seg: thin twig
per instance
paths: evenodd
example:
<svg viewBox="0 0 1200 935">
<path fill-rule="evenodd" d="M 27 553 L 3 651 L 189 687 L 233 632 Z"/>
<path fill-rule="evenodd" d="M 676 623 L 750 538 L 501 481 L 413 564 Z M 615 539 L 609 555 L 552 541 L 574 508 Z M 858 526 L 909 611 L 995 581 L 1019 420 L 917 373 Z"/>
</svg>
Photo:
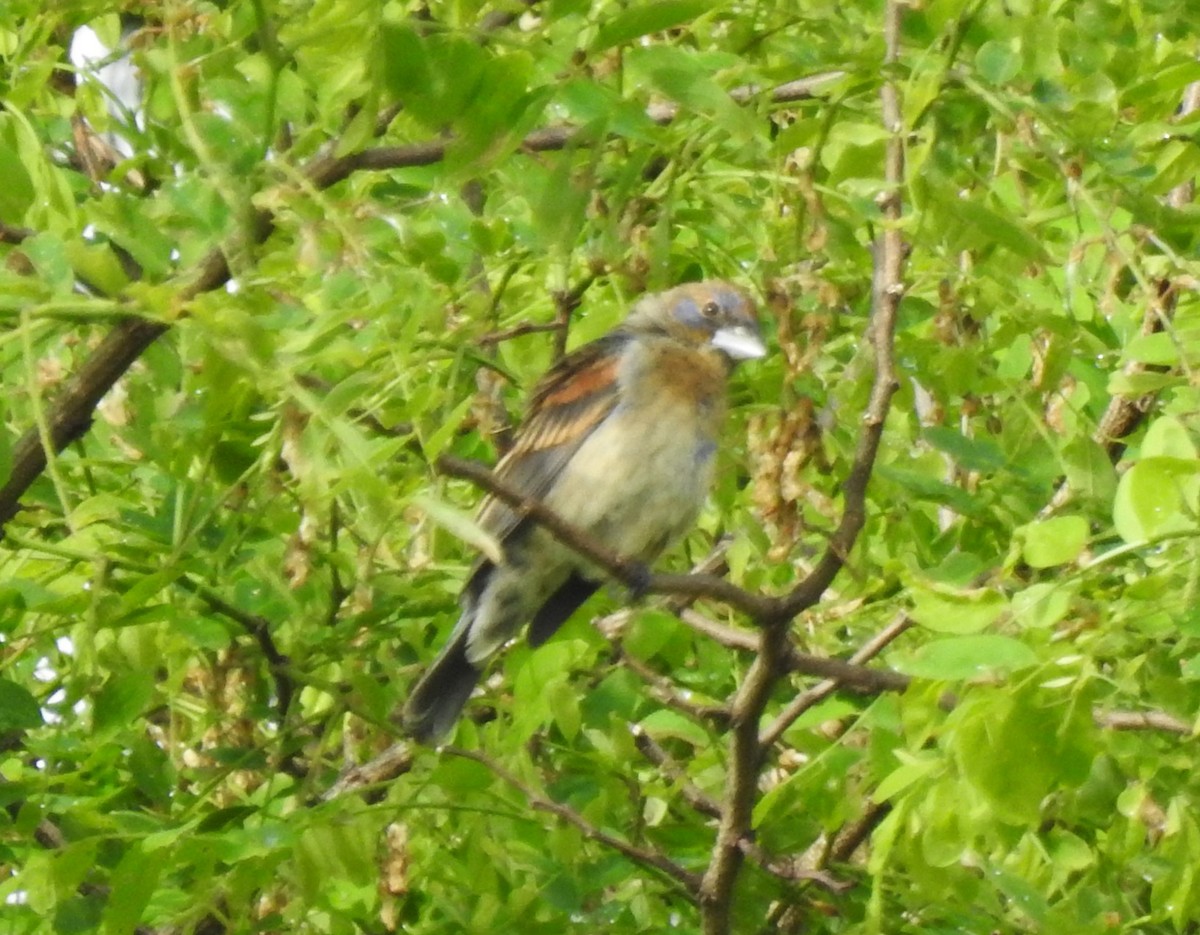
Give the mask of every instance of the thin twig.
<svg viewBox="0 0 1200 935">
<path fill-rule="evenodd" d="M 678 865 L 660 852 L 636 846 L 597 827 L 569 806 L 553 801 L 523 782 L 505 768 L 479 752 L 450 746 L 442 746 L 441 751 L 446 754 L 460 757 L 478 762 L 507 784 L 522 794 L 530 807 L 550 813 L 579 830 L 584 836 L 620 853 L 636 864 L 657 871 L 678 884 L 689 899 L 695 900 L 700 881 L 698 876 Z"/>
<path fill-rule="evenodd" d="M 509 340 L 531 334 L 561 331 L 561 325 L 557 322 L 544 323 L 534 322 L 523 322 L 512 327 L 499 331 L 491 332 L 478 338 L 476 343 L 483 346 L 491 346 Z"/>
<path fill-rule="evenodd" d="M 832 657 L 819 656 L 793 649 L 789 653 L 787 663 L 789 670 L 798 674 L 825 677 L 836 682 L 836 687 L 845 687 L 869 693 L 906 690 L 908 678 L 892 671 L 868 668 L 860 664 L 878 653 L 862 657 L 857 654 L 847 661 Z M 678 612 L 678 618 L 691 629 L 727 648 L 752 652 L 758 650 L 759 638 L 754 632 L 718 623 L 689 607 Z"/>
<path fill-rule="evenodd" d="M 295 688 L 291 673 L 290 659 L 278 649 L 271 633 L 271 622 L 264 617 L 243 611 L 226 601 L 208 587 L 193 580 L 186 575 L 181 575 L 175 582 L 184 590 L 192 594 L 214 611 L 236 622 L 254 639 L 267 662 L 276 689 L 277 711 L 281 719 L 287 714 L 293 699 Z"/>
<path fill-rule="evenodd" d="M 570 289 L 555 291 L 552 295 L 556 309 L 556 317 L 554 323 L 556 327 L 554 353 L 554 361 L 562 358 L 565 354 L 572 313 L 579 307 L 586 292 L 598 277 L 594 271 Z"/>
<path fill-rule="evenodd" d="M 841 684 L 854 684 L 861 690 L 877 693 L 888 691 L 904 691 L 911 681 L 907 676 L 886 670 L 865 669 L 862 664 L 877 656 L 883 649 L 913 625 L 911 619 L 902 614 L 853 654 L 841 673 L 836 674 L 831 670 L 827 673 L 830 677 L 796 696 L 759 735 L 760 743 L 768 747 L 774 744 L 789 726 L 804 713 L 834 692 Z M 820 660 L 827 665 L 832 660 Z"/>
<path fill-rule="evenodd" d="M 723 728 L 729 725 L 730 713 L 726 707 L 719 705 L 708 705 L 696 703 L 675 685 L 673 681 L 657 672 L 647 664 L 623 651 L 620 656 L 622 664 L 645 682 L 651 693 L 660 704 L 671 708 L 699 721 L 707 721 Z"/>
<path fill-rule="evenodd" d="M 1163 731 L 1191 738 L 1195 732 L 1194 725 L 1161 711 L 1151 711 L 1141 712 L 1135 711 L 1105 710 L 1097 708 L 1093 710 L 1093 718 L 1097 726 L 1106 729 L 1126 731 L 1133 730 L 1146 730 Z"/>
<path fill-rule="evenodd" d="M 422 143 L 368 148 L 336 157 L 333 147 L 309 172 L 309 177 L 318 188 L 325 188 L 345 179 L 355 172 L 427 166 L 442 161 L 454 140 L 439 139 Z M 582 131 L 574 126 L 559 126 L 535 130 L 524 137 L 519 146 L 520 150 L 527 153 L 558 151 L 583 141 Z M 830 72 L 808 78 L 790 81 L 765 93 L 770 103 L 787 103 L 810 99 L 825 85 L 831 84 L 843 76 L 845 72 Z M 673 122 L 680 111 L 676 104 L 664 104 L 649 107 L 646 114 L 656 123 L 663 125 Z M 753 85 L 733 90 L 730 96 L 739 103 L 747 103 L 758 98 L 759 92 Z"/>
<path fill-rule="evenodd" d="M 847 880 L 840 880 L 823 870 L 806 867 L 796 858 L 781 858 L 768 854 L 764 849 L 747 839 L 743 839 L 740 845 L 742 852 L 767 872 L 790 883 L 814 883 L 832 893 L 844 893 L 855 885 Z"/>
<path fill-rule="evenodd" d="M 759 640 L 755 632 L 718 623 L 689 607 L 683 607 L 677 613 L 678 618 L 691 629 L 728 648 L 749 651 L 757 651 Z"/>
<path fill-rule="evenodd" d="M 639 726 L 635 726 L 632 731 L 635 745 L 640 752 L 677 786 L 685 801 L 697 812 L 711 818 L 719 818 L 721 813 L 720 803 L 694 785 L 682 767 L 644 730 Z"/>
</svg>

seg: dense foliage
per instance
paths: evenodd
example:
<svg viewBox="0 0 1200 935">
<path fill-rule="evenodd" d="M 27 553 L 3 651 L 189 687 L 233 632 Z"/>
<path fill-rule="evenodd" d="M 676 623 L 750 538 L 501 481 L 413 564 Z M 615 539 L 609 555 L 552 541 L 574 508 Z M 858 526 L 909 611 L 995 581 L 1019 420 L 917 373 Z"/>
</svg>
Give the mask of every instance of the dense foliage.
<svg viewBox="0 0 1200 935">
<path fill-rule="evenodd" d="M 22 432 L 49 441 L 72 378 L 133 318 L 167 326 L 30 486 L 0 540 L 0 912 L 7 932 L 650 932 L 699 930 L 705 910 L 694 885 L 709 863 L 731 763 L 728 704 L 752 665 L 758 629 L 722 602 L 601 595 L 544 648 L 511 647 L 446 752 L 408 748 L 388 719 L 450 628 L 472 555 L 474 487 L 434 470 L 442 453 L 494 462 L 530 385 L 558 354 L 612 328 L 638 293 L 709 275 L 738 281 L 758 295 L 773 355 L 737 371 L 718 487 L 696 531 L 662 566 L 684 571 L 711 556 L 748 592 L 782 593 L 808 574 L 838 522 L 876 360 L 863 337 L 872 308 L 873 251 L 888 191 L 880 87 L 893 81 L 903 103 L 905 286 L 895 342 L 899 382 L 870 484 L 864 529 L 825 600 L 792 625 L 799 650 L 876 664 L 835 690 L 798 671 L 776 684 L 762 727 L 773 731 L 731 910 L 734 932 L 1191 932 L 1200 913 L 1200 787 L 1191 725 L 1200 706 L 1200 492 L 1198 226 L 1190 185 L 1200 166 L 1196 21 L 1167 0 L 929 0 L 904 8 L 898 65 L 886 68 L 882 2 L 441 2 L 178 0 L 164 4 L 11 1 L 0 13 L 0 373 L 0 484 L 22 455 Z M 135 63 L 142 84 L 137 115 L 117 106 L 94 68 L 74 69 L 67 51 L 82 26 Z"/>
</svg>

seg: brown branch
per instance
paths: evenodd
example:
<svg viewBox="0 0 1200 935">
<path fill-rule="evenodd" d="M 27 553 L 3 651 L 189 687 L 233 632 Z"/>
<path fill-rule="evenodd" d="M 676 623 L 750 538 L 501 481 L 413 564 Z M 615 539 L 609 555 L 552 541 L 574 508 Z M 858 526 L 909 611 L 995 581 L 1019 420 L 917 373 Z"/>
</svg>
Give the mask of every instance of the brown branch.
<svg viewBox="0 0 1200 935">
<path fill-rule="evenodd" d="M 749 651 L 757 651 L 759 639 L 755 632 L 718 623 L 688 607 L 682 607 L 677 612 L 677 617 L 689 628 L 727 648 Z"/>
<path fill-rule="evenodd" d="M 700 881 L 698 876 L 678 865 L 660 852 L 636 846 L 596 826 L 570 807 L 554 801 L 533 789 L 503 767 L 481 753 L 451 746 L 440 747 L 442 753 L 472 760 L 482 765 L 507 784 L 522 794 L 530 807 L 550 813 L 580 831 L 584 836 L 620 853 L 631 861 L 645 868 L 657 871 L 678 884 L 686 896 L 694 902 Z"/>
<path fill-rule="evenodd" d="M 57 453 L 90 429 L 94 407 L 140 355 L 167 329 L 167 325 L 131 318 L 120 322 L 91 353 L 46 412 L 51 443 Z M 46 468 L 47 456 L 37 428 L 33 427 L 24 433 L 13 447 L 10 474 L 0 490 L 0 534 L 20 508 L 19 499 Z"/>
<path fill-rule="evenodd" d="M 789 647 L 786 625 L 774 624 L 761 630 L 759 653 L 735 696 L 733 704 L 733 726 L 722 815 L 701 890 L 701 914 L 704 935 L 728 935 L 730 930 L 733 889 L 744 855 L 741 844 L 750 831 L 752 814 L 763 758 L 763 749 L 758 742 L 758 722 L 785 665 Z"/>
<path fill-rule="evenodd" d="M 1139 730 L 1153 730 L 1176 734 L 1190 738 L 1194 732 L 1193 725 L 1174 716 L 1160 711 L 1139 712 L 1135 711 L 1107 710 L 1097 708 L 1093 710 L 1093 720 L 1100 728 L 1120 731 Z"/>
<path fill-rule="evenodd" d="M 411 743 L 406 740 L 392 745 L 386 750 L 366 763 L 346 769 L 326 792 L 321 796 L 321 800 L 327 802 L 354 791 L 388 782 L 409 771 L 414 761 L 414 757 Z"/>
<path fill-rule="evenodd" d="M 18 244 L 33 236 L 36 232 L 31 229 L 23 227 L 11 225 L 0 220 L 0 243 L 14 244 Z"/>
<path fill-rule="evenodd" d="M 865 521 L 866 488 L 872 472 L 890 402 L 898 386 L 894 370 L 893 349 L 896 313 L 903 290 L 901 274 L 906 249 L 900 231 L 901 207 L 900 193 L 904 177 L 903 127 L 899 99 L 892 72 L 898 62 L 902 14 L 902 0 L 887 0 L 884 16 L 886 77 L 881 90 L 882 122 L 889 133 L 884 166 L 888 190 L 880 201 L 884 225 L 875 245 L 875 274 L 870 331 L 875 358 L 875 374 L 855 457 L 843 488 L 843 515 L 815 569 L 777 605 L 773 614 L 759 616 L 762 627 L 759 654 L 734 699 L 731 745 L 723 813 L 699 897 L 704 935 L 726 935 L 730 932 L 733 890 L 745 854 L 739 845 L 748 833 L 765 749 L 759 741 L 759 723 L 776 683 L 782 678 L 790 656 L 787 624 L 796 614 L 818 602 L 844 564 Z"/>
<path fill-rule="evenodd" d="M 757 620 L 787 623 L 796 591 L 783 598 L 751 593 L 723 578 L 707 573 L 651 573 L 643 563 L 619 554 L 561 517 L 538 500 L 523 493 L 480 463 L 450 455 L 441 455 L 435 464 L 440 473 L 469 481 L 513 508 L 522 516 L 534 520 L 556 539 L 596 565 L 620 583 L 639 593 L 663 594 L 685 599 L 707 598 L 723 602 Z M 881 424 L 869 426 L 868 431 L 877 432 Z M 757 641 L 744 648 L 757 648 Z M 727 635 L 736 632 L 727 627 Z"/>
<path fill-rule="evenodd" d="M 726 559 L 726 554 L 730 545 L 733 541 L 733 536 L 725 533 L 713 543 L 707 555 L 692 567 L 691 573 L 721 577 L 728 571 L 728 565 Z M 674 613 L 678 613 L 691 605 L 692 601 L 686 597 L 674 596 L 668 598 L 664 603 L 664 607 Z"/>
<path fill-rule="evenodd" d="M 891 810 L 891 802 L 872 803 L 858 820 L 846 826 L 836 835 L 821 862 L 822 867 L 830 862 L 843 863 L 849 860 L 854 853 L 869 837 Z"/>
<path fill-rule="evenodd" d="M 498 477 L 484 465 L 451 455 L 442 455 L 436 461 L 437 470 L 446 475 L 468 480 L 511 507 L 523 517 L 532 519 L 552 534 L 557 540 L 597 565 L 618 581 L 632 587 L 645 581 L 648 574 L 644 564 L 620 555 L 582 530 L 563 519 L 537 499 L 526 495 Z"/>
<path fill-rule="evenodd" d="M 333 149 L 309 169 L 307 175 L 317 188 L 326 188 L 358 172 L 426 166 L 442 161 L 454 140 L 435 140 L 414 144 L 368 148 L 340 156 L 332 155 Z M 584 139 L 579 128 L 567 126 L 536 129 L 523 138 L 519 148 L 526 153 L 558 151 Z M 786 103 L 812 99 L 822 86 L 841 78 L 844 72 L 831 72 L 785 83 L 765 93 L 770 103 Z M 678 105 L 666 104 L 648 107 L 647 114 L 656 124 L 670 124 L 680 114 Z M 737 103 L 747 103 L 757 98 L 761 92 L 754 85 L 731 90 L 730 95 Z"/>
<path fill-rule="evenodd" d="M 498 343 L 530 334 L 551 332 L 555 334 L 555 349 L 553 357 L 556 361 L 564 355 L 568 334 L 571 314 L 581 304 L 584 292 L 594 283 L 597 276 L 592 274 L 570 289 L 555 291 L 552 295 L 556 310 L 555 320 L 551 322 L 522 322 L 510 328 L 485 334 L 475 342 L 483 346 L 493 346 Z"/>
<path fill-rule="evenodd" d="M 864 524 L 866 493 L 892 397 L 898 388 L 894 360 L 894 335 L 897 310 L 904 291 L 902 270 L 907 250 L 899 227 L 902 212 L 901 191 L 904 175 L 903 127 L 898 93 L 890 77 L 881 89 L 883 123 L 891 135 L 886 149 L 885 173 L 888 189 L 879 199 L 883 220 L 882 230 L 875 243 L 875 261 L 870 338 L 875 356 L 875 376 L 863 421 L 863 425 L 852 466 L 843 487 L 844 506 L 841 519 L 815 569 L 782 601 L 778 620 L 788 620 L 818 602 L 846 560 Z M 885 66 L 895 65 L 898 55 L 901 0 L 887 0 L 888 47 Z"/>
<path fill-rule="evenodd" d="M 860 664 L 878 653 L 879 649 L 866 656 L 857 654 L 848 661 L 832 657 L 818 656 L 791 648 L 787 658 L 787 670 L 798 674 L 822 677 L 832 681 L 834 688 L 847 688 L 857 691 L 874 694 L 890 691 L 904 691 L 909 683 L 907 677 L 893 671 L 868 668 Z M 759 648 L 759 638 L 754 632 L 720 624 L 689 608 L 679 610 L 677 616 L 688 627 L 727 648 L 754 652 Z"/>
<path fill-rule="evenodd" d="M 843 688 L 866 694 L 879 694 L 892 691 L 904 691 L 908 687 L 909 678 L 891 670 L 870 668 L 860 664 L 857 655 L 846 661 L 833 657 L 825 657 L 793 650 L 788 656 L 786 662 L 789 671 L 804 675 L 821 677 L 833 683 L 832 689 Z"/>
</svg>

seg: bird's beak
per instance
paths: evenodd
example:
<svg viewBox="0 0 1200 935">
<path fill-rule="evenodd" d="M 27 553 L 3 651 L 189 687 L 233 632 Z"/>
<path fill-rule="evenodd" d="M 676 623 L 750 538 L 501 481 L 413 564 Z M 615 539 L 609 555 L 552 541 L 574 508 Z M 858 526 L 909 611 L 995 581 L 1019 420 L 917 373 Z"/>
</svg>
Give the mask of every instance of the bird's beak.
<svg viewBox="0 0 1200 935">
<path fill-rule="evenodd" d="M 750 328 L 744 325 L 722 327 L 714 332 L 711 341 L 713 347 L 722 351 L 734 360 L 753 359 L 764 357 L 767 351 L 761 337 Z"/>
</svg>

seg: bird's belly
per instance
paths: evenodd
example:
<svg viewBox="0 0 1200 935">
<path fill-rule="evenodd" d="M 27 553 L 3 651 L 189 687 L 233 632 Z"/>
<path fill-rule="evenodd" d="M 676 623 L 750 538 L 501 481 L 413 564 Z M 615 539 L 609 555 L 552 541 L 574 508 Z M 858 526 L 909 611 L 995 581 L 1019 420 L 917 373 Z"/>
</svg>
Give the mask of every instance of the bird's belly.
<svg viewBox="0 0 1200 935">
<path fill-rule="evenodd" d="M 672 541 L 688 530 L 700 511 L 710 486 L 715 443 L 694 419 L 646 419 L 644 413 L 617 411 L 585 441 L 566 469 L 570 476 L 561 478 L 546 501 L 551 508 L 621 554 L 651 561 Z"/>
</svg>

